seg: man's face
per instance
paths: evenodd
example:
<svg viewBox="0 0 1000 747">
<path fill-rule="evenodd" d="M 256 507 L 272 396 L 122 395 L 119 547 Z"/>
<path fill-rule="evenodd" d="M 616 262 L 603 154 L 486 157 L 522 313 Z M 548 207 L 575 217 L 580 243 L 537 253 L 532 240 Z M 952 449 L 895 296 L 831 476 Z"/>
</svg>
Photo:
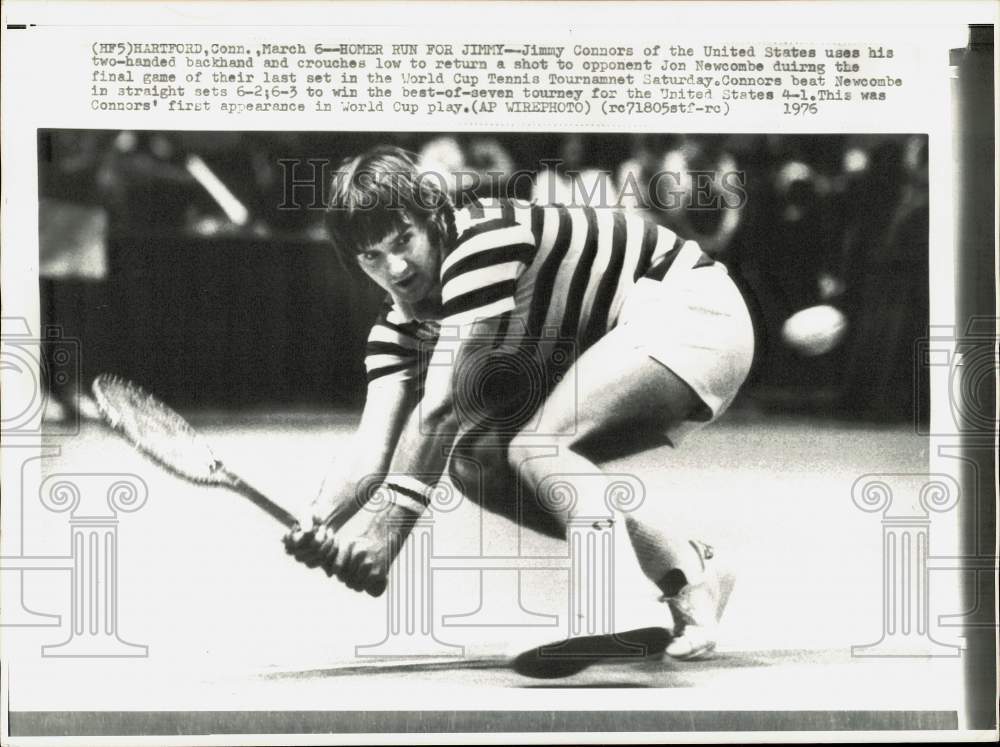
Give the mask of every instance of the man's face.
<svg viewBox="0 0 1000 747">
<path fill-rule="evenodd" d="M 357 260 L 364 272 L 383 288 L 407 303 L 418 303 L 440 295 L 440 251 L 431 243 L 426 229 L 412 222 L 408 222 L 400 230 L 391 232 L 380 243 L 367 247 L 357 255 Z"/>
</svg>

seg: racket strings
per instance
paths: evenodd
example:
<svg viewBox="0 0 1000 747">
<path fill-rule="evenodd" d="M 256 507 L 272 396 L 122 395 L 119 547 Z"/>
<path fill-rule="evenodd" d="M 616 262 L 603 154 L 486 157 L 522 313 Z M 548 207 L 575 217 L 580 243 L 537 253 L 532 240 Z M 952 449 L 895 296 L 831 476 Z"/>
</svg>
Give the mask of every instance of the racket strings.
<svg viewBox="0 0 1000 747">
<path fill-rule="evenodd" d="M 227 480 L 220 460 L 216 457 L 207 444 L 184 418 L 152 395 L 133 383 L 112 375 L 103 374 L 95 379 L 93 390 L 99 407 L 110 425 L 121 433 L 138 449 L 168 469 L 187 479 L 204 483 L 223 483 Z"/>
</svg>

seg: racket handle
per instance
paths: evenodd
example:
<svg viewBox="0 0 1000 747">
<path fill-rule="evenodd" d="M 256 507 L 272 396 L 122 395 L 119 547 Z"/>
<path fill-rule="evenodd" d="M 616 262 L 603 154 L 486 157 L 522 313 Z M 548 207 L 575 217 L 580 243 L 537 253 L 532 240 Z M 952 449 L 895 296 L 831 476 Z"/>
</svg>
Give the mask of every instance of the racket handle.
<svg viewBox="0 0 1000 747">
<path fill-rule="evenodd" d="M 277 504 L 238 476 L 228 470 L 224 470 L 228 486 L 233 490 L 249 500 L 290 530 L 299 524 L 298 518 Z"/>
</svg>

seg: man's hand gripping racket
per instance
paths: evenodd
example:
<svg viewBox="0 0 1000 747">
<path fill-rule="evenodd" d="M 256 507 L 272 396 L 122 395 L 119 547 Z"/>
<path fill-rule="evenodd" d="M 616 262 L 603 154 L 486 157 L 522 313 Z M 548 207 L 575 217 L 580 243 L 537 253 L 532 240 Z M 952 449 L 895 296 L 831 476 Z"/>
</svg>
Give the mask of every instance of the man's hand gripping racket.
<svg viewBox="0 0 1000 747">
<path fill-rule="evenodd" d="M 283 538 L 287 551 L 310 567 L 323 566 L 328 576 L 339 575 L 341 570 L 334 535 L 343 519 L 333 516 L 329 522 L 315 523 L 305 530 L 294 515 L 277 504 L 224 465 L 212 451 L 208 444 L 183 417 L 137 385 L 114 375 L 102 374 L 93 382 L 93 392 L 101 414 L 107 424 L 145 455 L 174 475 L 199 485 L 225 487 L 248 499 L 283 525 L 288 531 Z M 371 593 L 384 590 L 384 586 L 379 589 L 366 589 Z"/>
</svg>

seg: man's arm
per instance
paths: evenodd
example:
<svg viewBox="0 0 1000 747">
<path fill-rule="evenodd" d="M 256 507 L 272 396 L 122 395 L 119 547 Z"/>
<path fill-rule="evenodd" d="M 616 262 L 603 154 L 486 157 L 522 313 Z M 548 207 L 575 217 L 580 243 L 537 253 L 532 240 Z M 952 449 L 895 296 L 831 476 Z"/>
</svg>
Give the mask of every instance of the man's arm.
<svg viewBox="0 0 1000 747">
<path fill-rule="evenodd" d="M 402 431 L 382 490 L 390 505 L 375 514 L 363 535 L 328 553 L 331 570 L 350 587 L 378 596 L 385 588 L 388 569 L 409 532 L 430 501 L 430 495 L 442 476 L 450 450 L 460 430 L 477 415 L 466 411 L 465 402 L 475 402 L 477 397 L 455 397 L 487 383 L 470 380 L 485 375 L 489 365 L 466 365 L 468 356 L 488 355 L 490 344 L 516 306 L 514 296 L 516 281 L 535 250 L 530 211 L 499 202 L 494 206 L 466 211 L 456 217 L 457 245 L 441 264 L 444 319 L 426 372 L 424 394 Z"/>
<path fill-rule="evenodd" d="M 454 393 L 461 387 L 475 387 L 477 382 L 465 380 L 464 372 L 486 373 L 486 369 L 470 360 L 471 356 L 488 355 L 494 337 L 505 322 L 502 316 L 478 320 L 474 325 L 456 325 L 450 329 L 446 319 L 428 367 L 424 395 L 402 429 L 387 475 L 381 489 L 388 503 L 381 511 L 373 512 L 370 522 L 361 535 L 339 545 L 329 538 L 323 563 L 329 575 L 336 575 L 350 588 L 377 596 L 386 588 L 388 570 L 415 524 L 429 503 L 431 494 L 444 472 L 449 454 L 459 432 L 482 415 L 457 407 Z M 460 334 L 450 332 L 462 329 Z"/>
<path fill-rule="evenodd" d="M 381 476 L 387 471 L 401 431 L 414 406 L 420 377 L 420 352 L 426 332 L 416 323 L 402 321 L 392 304 L 387 302 L 369 333 L 365 350 L 365 366 L 368 382 L 367 397 L 361 421 L 345 453 L 339 455 L 313 504 L 314 523 L 328 525 L 335 531 L 354 515 L 367 498 L 368 489 L 381 483 Z"/>
<path fill-rule="evenodd" d="M 453 396 L 455 362 L 463 353 L 462 346 L 452 339 L 439 339 L 432 354 L 426 377 L 423 395 L 401 429 L 390 463 L 384 485 L 393 507 L 405 509 L 403 513 L 390 511 L 395 522 L 410 516 L 415 520 L 429 503 L 429 494 L 444 473 L 448 455 L 458 431 L 459 423 L 454 407 Z"/>
<path fill-rule="evenodd" d="M 287 551 L 310 568 L 323 564 L 335 550 L 334 533 L 359 511 L 387 471 L 401 431 L 415 404 L 419 378 L 420 328 L 393 320 L 393 306 L 386 305 L 369 334 L 366 348 L 365 365 L 368 381 L 366 402 L 358 429 L 350 438 L 348 448 L 338 455 L 311 507 L 311 521 L 303 522 L 303 527 L 286 535 L 284 539 Z"/>
<path fill-rule="evenodd" d="M 325 524 L 336 530 L 349 520 L 365 502 L 367 490 L 381 483 L 389 468 L 398 439 L 416 403 L 415 382 L 403 380 L 376 380 L 369 387 L 361 420 L 346 449 L 337 456 L 312 505 L 313 524 Z"/>
<path fill-rule="evenodd" d="M 358 429 L 351 435 L 347 449 L 338 454 L 317 496 L 310 507 L 311 521 L 304 521 L 302 527 L 285 535 L 284 541 L 287 552 L 311 569 L 326 564 L 336 549 L 334 537 L 336 532 L 359 511 L 382 481 L 388 469 L 396 443 L 416 400 L 414 381 L 398 380 L 377 381 L 369 385 L 366 402 Z M 331 567 L 324 567 L 328 575 L 334 575 Z"/>
</svg>

